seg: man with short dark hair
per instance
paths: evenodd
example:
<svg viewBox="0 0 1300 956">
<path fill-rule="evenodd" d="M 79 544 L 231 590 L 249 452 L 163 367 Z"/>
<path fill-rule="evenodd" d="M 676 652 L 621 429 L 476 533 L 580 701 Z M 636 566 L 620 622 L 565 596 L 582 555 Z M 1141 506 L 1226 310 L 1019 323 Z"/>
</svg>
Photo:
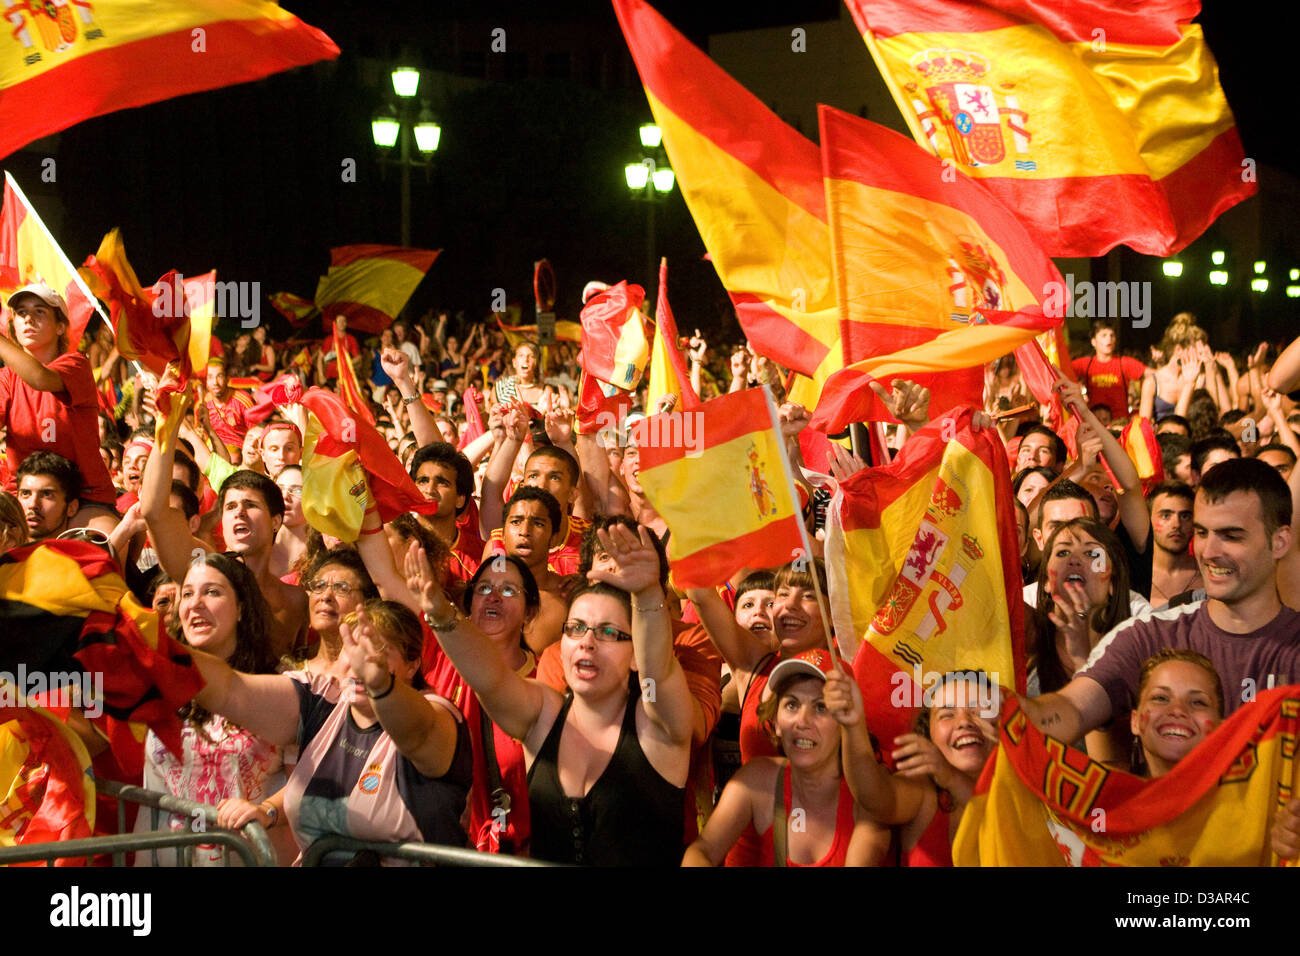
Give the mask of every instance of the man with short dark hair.
<svg viewBox="0 0 1300 956">
<path fill-rule="evenodd" d="M 1150 597 L 1152 605 L 1159 607 L 1172 603 L 1175 598 L 1202 587 L 1199 567 L 1189 548 L 1192 539 L 1194 490 L 1183 481 L 1165 480 L 1152 488 L 1148 496 L 1151 510 L 1152 533 L 1154 542 L 1152 586 Z"/>
<path fill-rule="evenodd" d="M 1215 432 L 1193 443 L 1191 447 L 1191 467 L 1195 481 L 1191 482 L 1194 487 L 1201 482 L 1206 472 L 1219 463 L 1229 459 L 1241 457 L 1241 450 L 1236 440 L 1226 432 Z"/>
<path fill-rule="evenodd" d="M 412 479 L 425 498 L 439 502 L 436 515 L 416 515 L 421 525 L 444 541 L 452 549 L 448 569 L 454 579 L 468 583 L 481 564 L 484 545 L 475 528 L 461 520 L 471 505 L 474 488 L 474 473 L 468 459 L 449 442 L 431 442 L 418 449 L 411 460 L 409 471 Z"/>
<path fill-rule="evenodd" d="M 1261 690 L 1296 682 L 1300 675 L 1300 614 L 1280 602 L 1276 582 L 1277 564 L 1292 546 L 1291 493 L 1273 468 L 1253 459 L 1231 459 L 1211 468 L 1197 490 L 1194 505 L 1194 545 L 1208 600 L 1141 615 L 1117 626 L 1094 650 L 1086 666 L 1062 690 L 1021 702 L 1026 714 L 1038 729 L 1070 743 L 1122 716 L 1135 705 L 1142 663 L 1164 646 L 1195 650 L 1213 661 L 1225 691 L 1225 718 Z M 1112 752 L 1096 758 L 1122 760 L 1124 755 Z"/>
<path fill-rule="evenodd" d="M 53 452 L 38 451 L 28 454 L 17 471 L 18 490 L 17 497 L 24 514 L 30 538 L 34 541 L 57 536 L 68 529 L 79 508 L 83 477 L 71 461 Z"/>
<path fill-rule="evenodd" d="M 1157 442 L 1160 447 L 1165 475 L 1177 480 L 1193 486 L 1193 474 L 1191 466 L 1191 441 L 1186 435 L 1171 431 L 1157 433 Z"/>
</svg>

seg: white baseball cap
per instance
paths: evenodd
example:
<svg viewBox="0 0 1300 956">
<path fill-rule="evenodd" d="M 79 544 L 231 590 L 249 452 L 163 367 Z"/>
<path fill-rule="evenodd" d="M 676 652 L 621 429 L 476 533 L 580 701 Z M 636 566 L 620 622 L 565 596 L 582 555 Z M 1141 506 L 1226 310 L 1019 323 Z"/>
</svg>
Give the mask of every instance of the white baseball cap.
<svg viewBox="0 0 1300 956">
<path fill-rule="evenodd" d="M 6 303 L 10 308 L 14 307 L 14 301 L 24 294 L 35 295 L 47 305 L 62 312 L 66 318 L 68 311 L 67 306 L 62 296 L 53 289 L 42 283 L 31 283 L 17 290 L 9 296 Z"/>
</svg>

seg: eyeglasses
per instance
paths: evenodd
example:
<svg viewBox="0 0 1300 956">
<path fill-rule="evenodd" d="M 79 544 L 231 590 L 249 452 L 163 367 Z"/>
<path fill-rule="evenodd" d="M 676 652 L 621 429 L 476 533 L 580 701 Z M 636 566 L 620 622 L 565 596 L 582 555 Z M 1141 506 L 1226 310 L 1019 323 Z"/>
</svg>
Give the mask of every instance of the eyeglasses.
<svg viewBox="0 0 1300 956">
<path fill-rule="evenodd" d="M 496 585 L 486 582 L 479 582 L 474 588 L 474 594 L 481 596 L 488 596 L 495 593 L 506 599 L 510 599 L 524 593 L 521 587 L 508 583 Z"/>
<path fill-rule="evenodd" d="M 340 581 L 332 581 L 316 580 L 304 586 L 311 595 L 323 594 L 327 589 L 332 591 L 336 596 L 345 598 L 352 593 L 354 587 L 346 582 Z"/>
<path fill-rule="evenodd" d="M 598 640 L 604 642 L 619 642 L 632 641 L 633 635 L 610 624 L 590 624 L 576 619 L 566 621 L 562 629 L 564 635 L 571 638 L 580 639 L 590 630 Z"/>
</svg>

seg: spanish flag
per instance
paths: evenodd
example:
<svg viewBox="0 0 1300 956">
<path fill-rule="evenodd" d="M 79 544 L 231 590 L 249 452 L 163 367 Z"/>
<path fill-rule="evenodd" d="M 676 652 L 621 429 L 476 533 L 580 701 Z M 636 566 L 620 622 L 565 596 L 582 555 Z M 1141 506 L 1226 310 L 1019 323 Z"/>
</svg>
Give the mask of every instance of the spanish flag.
<svg viewBox="0 0 1300 956">
<path fill-rule="evenodd" d="M 339 50 L 328 36 L 298 20 L 274 3 L 257 0 L 146 0 L 129 3 L 72 1 L 40 3 L 6 3 L 9 41 L 0 57 L 0 156 L 5 156 L 31 142 L 92 117 L 177 96 L 255 80 L 280 71 L 338 56 Z"/>
<path fill-rule="evenodd" d="M 651 350 L 649 379 L 646 401 L 647 411 L 656 409 L 659 401 L 666 393 L 676 396 L 675 408 L 690 410 L 699 405 L 699 399 L 692 386 L 689 374 L 679 347 L 677 327 L 667 298 L 667 259 L 662 259 L 660 264 L 658 297 L 656 307 L 656 330 Z"/>
<path fill-rule="evenodd" d="M 185 650 L 165 633 L 155 612 L 138 604 L 126 586 L 116 562 L 103 550 L 89 543 L 58 540 L 13 549 L 0 556 L 0 630 L 6 638 L 0 643 L 0 670 L 15 674 L 20 663 L 29 671 L 81 671 L 92 676 L 102 676 L 104 696 L 102 715 L 89 718 L 108 738 L 119 766 L 138 777 L 143 767 L 143 730 L 147 724 L 174 753 L 180 754 L 180 724 L 175 712 L 203 687 L 202 679 Z"/>
<path fill-rule="evenodd" d="M 315 295 L 315 305 L 330 321 L 337 315 L 346 315 L 350 328 L 375 335 L 393 323 L 441 251 L 364 244 L 331 248 L 331 264 L 327 274 L 319 280 Z"/>
<path fill-rule="evenodd" d="M 175 270 L 169 271 L 148 289 L 142 287 L 126 254 L 120 230 L 115 228 L 103 238 L 97 252 L 88 258 L 79 272 L 93 293 L 108 304 L 119 352 L 127 360 L 138 361 L 160 377 L 169 363 L 177 362 L 182 381 L 203 373 L 207 363 L 215 308 L 215 271 L 188 280 Z"/>
<path fill-rule="evenodd" d="M 0 701 L 10 701 L 0 705 L 0 832 L 0 847 L 50 843 L 90 837 L 94 829 L 96 804 L 94 779 L 85 745 L 57 716 L 25 699 L 15 699 L 22 692 L 12 684 L 0 680 Z M 84 858 L 57 860 L 57 866 L 80 866 Z"/>
<path fill-rule="evenodd" d="M 800 510 L 794 498 L 788 460 L 770 393 L 766 387 L 730 393 L 685 412 L 675 410 L 644 418 L 632 432 L 640 454 L 639 481 L 652 505 L 666 519 L 670 532 L 668 551 L 675 585 L 681 589 L 719 586 L 740 568 L 770 568 L 785 564 L 805 552 Z"/>
<path fill-rule="evenodd" d="M 649 358 L 649 341 L 646 333 L 644 315 L 639 311 L 646 294 L 640 286 L 621 281 L 589 299 L 580 312 L 582 348 L 578 361 L 586 373 L 607 384 L 626 391 L 632 391 L 638 386 Z"/>
<path fill-rule="evenodd" d="M 319 531 L 354 543 L 358 538 L 365 514 L 372 506 L 378 509 L 381 523 L 386 523 L 402 513 L 436 514 L 437 502 L 425 499 L 379 432 L 350 410 L 342 399 L 325 389 L 312 388 L 298 395 L 295 382 L 281 397 L 281 405 L 299 399 L 307 412 L 307 426 L 304 438 L 302 507 L 308 523 Z"/>
<path fill-rule="evenodd" d="M 1163 455 L 1155 435 L 1151 420 L 1135 415 L 1124 428 L 1121 434 L 1120 442 L 1135 465 L 1145 493 L 1165 478 Z"/>
<path fill-rule="evenodd" d="M 614 0 L 615 11 L 640 75 L 678 183 L 720 279 L 736 307 L 738 319 L 752 346 L 765 356 L 812 378 L 839 367 L 838 322 L 821 166 L 816 145 L 790 127 L 676 31 L 642 0 Z"/>
<path fill-rule="evenodd" d="M 375 420 L 361 393 L 355 370 L 351 362 L 346 359 L 347 351 L 336 326 L 333 332 L 333 348 L 336 355 L 345 358 L 338 362 L 338 390 L 340 396 L 351 411 L 367 424 L 374 427 Z"/>
<path fill-rule="evenodd" d="M 930 423 L 910 438 L 891 465 L 862 470 L 842 481 L 827 516 L 826 558 L 832 619 L 842 655 L 853 660 L 854 673 L 862 687 L 869 726 L 881 740 L 909 730 L 914 708 L 937 675 L 956 670 L 983 669 L 996 684 L 1023 690 L 1026 681 L 1022 590 L 1017 533 L 1005 454 L 996 431 L 972 426 L 972 408 L 959 408 Z M 858 635 L 863 639 L 859 647 L 849 643 Z"/>
<path fill-rule="evenodd" d="M 62 295 L 68 307 L 69 331 L 69 347 L 75 350 L 91 316 L 97 309 L 94 297 L 83 280 L 43 223 L 11 175 L 6 170 L 3 205 L 0 215 L 0 294 L 6 299 L 15 290 L 31 283 L 42 282 Z M 39 115 L 46 108 L 37 106 L 33 109 Z M 1 116 L 8 107 L 7 101 L 0 109 Z"/>
<path fill-rule="evenodd" d="M 317 311 L 314 302 L 288 292 L 279 292 L 267 296 L 273 307 L 295 328 L 302 326 L 310 316 Z"/>
<path fill-rule="evenodd" d="M 505 335 L 509 346 L 513 348 L 526 341 L 536 342 L 538 337 L 538 328 L 536 324 L 526 325 L 514 325 L 506 323 L 498 312 L 496 318 L 498 325 Z M 580 344 L 582 328 L 580 323 L 569 320 L 557 320 L 555 324 L 556 336 L 557 341 L 565 341 Z"/>
<path fill-rule="evenodd" d="M 1300 686 L 1271 689 L 1238 710 L 1166 775 L 1150 781 L 1105 766 L 1035 729 L 1013 697 L 1004 703 L 1000 723 L 1000 746 L 989 761 L 962 818 L 952 849 L 957 866 L 1277 866 L 1268 837 L 1276 811 L 1293 797 L 1300 785 L 1300 766 L 1296 761 L 1296 744 L 1300 723 Z"/>
<path fill-rule="evenodd" d="M 1037 241 L 1053 256 L 1099 256 L 1122 242 L 1145 254 L 1167 256 L 1190 244 L 1224 211 L 1257 191 L 1214 62 L 1199 25 L 1191 24 L 1201 5 L 1193 0 L 1170 4 L 1031 0 L 988 0 L 958 4 L 941 0 L 845 0 L 916 141 L 960 171 L 979 180 L 1022 218 Z"/>
<path fill-rule="evenodd" d="M 1044 315 L 1043 305 L 1064 291 L 1062 276 L 1009 210 L 975 181 L 945 170 L 943 164 L 903 137 L 879 125 L 821 105 L 820 113 L 825 182 L 840 313 L 841 345 L 847 367 L 829 377 L 813 422 L 833 434 L 850 422 L 889 418 L 866 381 L 904 376 L 930 389 L 932 411 L 939 412 L 963 403 L 980 404 L 983 384 L 981 364 L 1006 354 L 1063 319 Z"/>
</svg>

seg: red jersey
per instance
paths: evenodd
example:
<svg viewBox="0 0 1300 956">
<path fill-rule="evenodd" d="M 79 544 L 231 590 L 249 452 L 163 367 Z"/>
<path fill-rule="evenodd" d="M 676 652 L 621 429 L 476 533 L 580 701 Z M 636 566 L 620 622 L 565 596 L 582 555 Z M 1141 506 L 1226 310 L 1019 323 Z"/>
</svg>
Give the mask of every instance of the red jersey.
<svg viewBox="0 0 1300 956">
<path fill-rule="evenodd" d="M 582 538 L 591 524 L 588 520 L 569 515 L 568 520 L 569 531 L 564 541 L 560 544 L 550 548 L 548 556 L 548 567 L 554 572 L 563 576 L 577 573 L 580 563 L 580 553 Z M 504 546 L 499 543 L 504 539 L 501 527 L 492 531 L 493 554 L 505 553 Z"/>
<path fill-rule="evenodd" d="M 81 501 L 111 505 L 118 496 L 101 455 L 98 428 L 99 400 L 93 374 L 87 358 L 78 352 L 68 352 L 57 357 L 46 366 L 61 377 L 64 391 L 48 392 L 32 388 L 10 367 L 0 368 L 0 411 L 7 434 L 7 449 L 10 477 L 6 489 L 16 493 L 16 473 L 23 460 L 34 451 L 51 451 L 67 459 L 80 469 L 83 482 Z"/>
<path fill-rule="evenodd" d="M 1073 359 L 1072 367 L 1080 383 L 1086 387 L 1089 405 L 1104 404 L 1109 408 L 1115 420 L 1127 419 L 1129 415 L 1128 384 L 1134 381 L 1140 381 L 1148 370 L 1143 363 L 1129 357 L 1115 357 L 1105 362 L 1094 356 Z"/>
<path fill-rule="evenodd" d="M 741 714 L 739 740 L 742 761 L 746 762 L 758 756 L 770 756 L 779 757 L 783 754 L 772 741 L 757 713 L 760 702 L 769 677 L 779 660 L 776 655 L 771 655 L 764 666 L 752 676 L 749 686 L 744 692 Z"/>
<path fill-rule="evenodd" d="M 218 403 L 214 395 L 205 402 L 213 428 L 216 433 L 227 446 L 237 448 L 241 447 L 249 425 L 246 417 L 247 411 L 253 404 L 253 399 L 245 391 L 230 388 L 230 397 L 225 403 Z"/>
<path fill-rule="evenodd" d="M 332 380 L 337 378 L 338 372 L 337 358 L 333 349 L 333 339 L 332 334 L 321 347 L 325 349 L 325 378 Z M 356 357 L 360 355 L 360 349 L 357 340 L 349 333 L 345 333 L 343 337 L 344 350 L 350 355 Z"/>
</svg>

